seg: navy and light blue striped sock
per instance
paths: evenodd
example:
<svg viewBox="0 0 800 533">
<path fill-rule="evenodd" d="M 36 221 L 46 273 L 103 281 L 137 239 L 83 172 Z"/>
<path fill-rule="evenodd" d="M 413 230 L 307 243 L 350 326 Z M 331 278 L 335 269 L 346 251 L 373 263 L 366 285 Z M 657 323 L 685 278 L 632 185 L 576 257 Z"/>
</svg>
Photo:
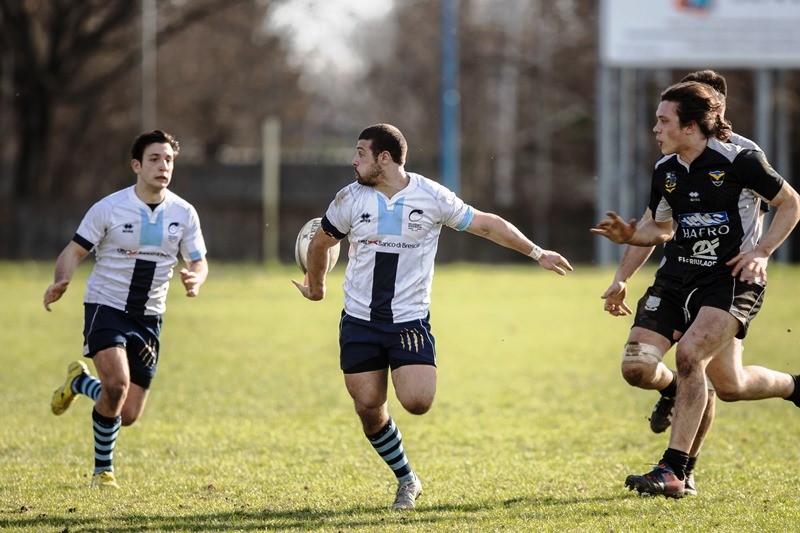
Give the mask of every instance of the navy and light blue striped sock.
<svg viewBox="0 0 800 533">
<path fill-rule="evenodd" d="M 405 454 L 402 442 L 402 435 L 390 416 L 386 425 L 379 431 L 373 435 L 367 435 L 368 440 L 381 457 L 393 471 L 399 483 L 403 483 L 417 478 L 410 466 Z"/>
<path fill-rule="evenodd" d="M 88 374 L 84 373 L 74 379 L 71 385 L 72 392 L 78 394 L 82 394 L 96 401 L 99 396 L 101 389 L 101 382 L 96 378 Z"/>
<path fill-rule="evenodd" d="M 93 409 L 92 413 L 94 436 L 94 455 L 95 459 L 94 474 L 95 475 L 103 471 L 108 471 L 113 472 L 113 453 L 117 437 L 119 433 L 121 425 L 121 416 L 110 418 L 104 416 L 98 413 L 96 409 Z"/>
</svg>

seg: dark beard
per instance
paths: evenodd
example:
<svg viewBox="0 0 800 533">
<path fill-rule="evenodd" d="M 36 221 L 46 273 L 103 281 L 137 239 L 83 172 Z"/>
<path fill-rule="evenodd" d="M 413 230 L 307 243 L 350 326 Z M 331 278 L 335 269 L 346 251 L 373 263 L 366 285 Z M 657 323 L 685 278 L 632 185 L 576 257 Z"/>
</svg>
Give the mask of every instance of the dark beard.
<svg viewBox="0 0 800 533">
<path fill-rule="evenodd" d="M 382 172 L 377 168 L 373 165 L 370 169 L 370 173 L 364 176 L 360 175 L 358 171 L 354 170 L 355 177 L 358 183 L 365 186 L 374 187 L 381 183 Z"/>
</svg>

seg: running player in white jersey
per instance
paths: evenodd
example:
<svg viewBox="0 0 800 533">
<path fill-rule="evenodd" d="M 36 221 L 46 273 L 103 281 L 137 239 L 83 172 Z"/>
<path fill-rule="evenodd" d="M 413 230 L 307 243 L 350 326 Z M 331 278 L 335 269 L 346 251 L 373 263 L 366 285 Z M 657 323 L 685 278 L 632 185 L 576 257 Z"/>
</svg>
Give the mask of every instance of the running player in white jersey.
<svg viewBox="0 0 800 533">
<path fill-rule="evenodd" d="M 710 86 L 696 82 L 683 82 L 670 87 L 662 93 L 653 132 L 664 156 L 657 164 L 653 174 L 649 208 L 655 216 L 638 227 L 635 220 L 627 222 L 612 212 L 591 231 L 618 243 L 649 246 L 675 237 L 683 252 L 677 259 L 683 266 L 682 291 L 688 327 L 677 345 L 678 387 L 669 445 L 657 467 L 647 474 L 627 476 L 625 486 L 643 493 L 679 498 L 685 494 L 685 475 L 692 443 L 700 425 L 707 400 L 706 375 L 715 385 L 719 382 L 739 382 L 738 400 L 753 400 L 778 397 L 800 405 L 799 376 L 754 366 L 743 367 L 740 355 L 726 349 L 735 338 L 743 339 L 761 306 L 766 285 L 768 259 L 800 220 L 800 196 L 768 163 L 762 152 L 724 142 L 730 137 L 730 125 L 719 114 L 718 97 Z M 777 209 L 768 231 L 761 238 L 761 213 L 752 198 L 755 193 Z"/>
<path fill-rule="evenodd" d="M 319 230 L 309 245 L 307 274 L 303 283 L 292 280 L 303 295 L 310 300 L 321 300 L 325 295 L 328 249 L 347 236 L 350 245 L 344 285 L 345 302 L 340 324 L 340 366 L 367 439 L 397 477 L 398 487 L 393 505 L 395 509 L 412 509 L 423 487 L 407 460 L 400 432 L 387 411 L 387 396 L 389 368 L 397 398 L 408 412 L 420 415 L 430 410 L 436 391 L 436 362 L 435 343 L 429 323 L 430 294 L 438 240 L 442 226 L 475 234 L 531 257 L 543 267 L 562 275 L 573 267 L 557 252 L 541 249 L 511 224 L 497 215 L 481 212 L 466 204 L 447 188 L 422 176 L 404 171 L 407 142 L 397 127 L 378 123 L 361 132 L 352 162 L 357 181 L 341 190 L 329 206 Z"/>
<path fill-rule="evenodd" d="M 159 338 L 168 287 L 180 253 L 186 264 L 179 272 L 188 297 L 196 297 L 208 273 L 205 245 L 196 211 L 190 204 L 168 190 L 179 146 L 176 140 L 166 132 L 156 130 L 136 137 L 131 152 L 131 168 L 137 176 L 136 184 L 106 197 L 93 205 L 85 216 L 72 240 L 61 253 L 56 262 L 54 282 L 45 291 L 44 304 L 46 310 L 64 294 L 79 263 L 94 251 L 96 262 L 85 292 L 84 356 L 92 358 L 98 377 L 90 376 L 86 363 L 75 361 L 69 365 L 66 382 L 54 392 L 50 408 L 58 416 L 67 410 L 80 393 L 95 401 L 92 413 L 95 465 L 91 486 L 105 488 L 118 488 L 113 466 L 113 452 L 120 427 L 133 424 L 142 414 L 159 358 Z"/>
</svg>

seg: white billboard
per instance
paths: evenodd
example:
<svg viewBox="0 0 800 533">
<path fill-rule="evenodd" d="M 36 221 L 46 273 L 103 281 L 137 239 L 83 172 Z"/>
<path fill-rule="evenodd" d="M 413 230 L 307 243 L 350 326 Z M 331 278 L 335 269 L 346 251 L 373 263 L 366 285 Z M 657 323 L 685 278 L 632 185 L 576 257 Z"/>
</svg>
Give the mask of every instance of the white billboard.
<svg viewBox="0 0 800 533">
<path fill-rule="evenodd" d="M 615 67 L 661 68 L 787 68 L 800 67 L 800 0 L 601 0 L 600 33 L 601 59 L 604 65 Z"/>
</svg>

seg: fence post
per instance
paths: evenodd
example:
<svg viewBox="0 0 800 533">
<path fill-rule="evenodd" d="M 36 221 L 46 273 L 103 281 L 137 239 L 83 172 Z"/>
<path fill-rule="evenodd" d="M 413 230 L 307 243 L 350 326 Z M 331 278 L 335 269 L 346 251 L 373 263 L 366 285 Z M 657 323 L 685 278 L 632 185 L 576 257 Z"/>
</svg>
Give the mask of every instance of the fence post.
<svg viewBox="0 0 800 533">
<path fill-rule="evenodd" d="M 265 264 L 279 261 L 279 248 L 280 230 L 279 226 L 280 192 L 280 120 L 276 117 L 269 117 L 264 122 L 262 128 L 262 212 L 263 218 L 262 239 L 262 259 Z"/>
</svg>

